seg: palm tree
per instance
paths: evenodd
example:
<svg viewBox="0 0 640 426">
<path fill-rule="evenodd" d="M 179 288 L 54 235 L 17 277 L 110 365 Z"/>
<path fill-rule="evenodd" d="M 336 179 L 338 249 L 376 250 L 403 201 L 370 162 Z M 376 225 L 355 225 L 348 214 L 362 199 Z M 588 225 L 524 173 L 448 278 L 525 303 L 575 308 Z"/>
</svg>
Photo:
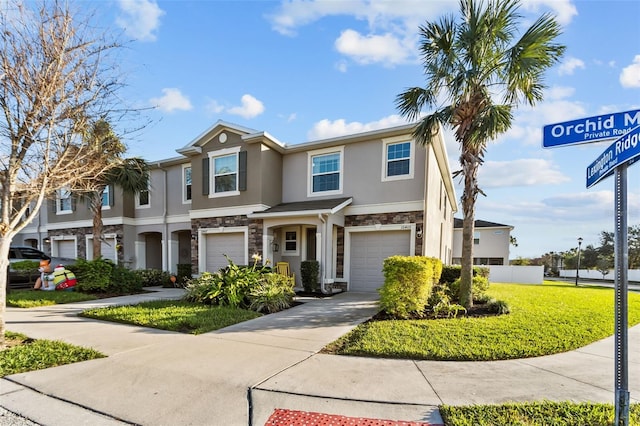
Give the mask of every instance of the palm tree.
<svg viewBox="0 0 640 426">
<path fill-rule="evenodd" d="M 396 97 L 396 105 L 402 116 L 414 121 L 420 119 L 415 128 L 414 137 L 419 144 L 427 144 L 443 125 L 453 128 L 456 140 L 460 144 L 461 152 L 459 159 L 461 167 L 453 176 L 463 175 L 464 187 L 461 202 L 464 214 L 460 303 L 468 308 L 472 306 L 471 288 L 473 267 L 473 240 L 476 196 L 482 192 L 477 181 L 478 168 L 482 164 L 487 142 L 507 131 L 511 126 L 514 110 L 520 102 L 532 105 L 543 99 L 543 73 L 558 61 L 564 52 L 565 46 L 555 43 L 554 39 L 561 34 L 561 28 L 552 15 L 543 14 L 516 41 L 516 32 L 521 16 L 518 12 L 520 0 L 460 0 L 460 20 L 451 15 L 434 22 L 429 22 L 419 28 L 421 39 L 420 47 L 427 87 L 411 87 Z M 431 113 L 419 119 L 424 106 L 436 109 Z"/>
<path fill-rule="evenodd" d="M 121 187 L 124 193 L 133 194 L 148 189 L 149 179 L 149 169 L 147 164 L 143 159 L 135 157 L 129 158 L 122 158 L 126 148 L 115 134 L 106 120 L 97 120 L 84 137 L 86 143 L 91 144 L 96 150 L 96 156 L 95 161 L 101 161 L 108 165 L 105 172 L 98 176 L 81 189 L 84 195 L 88 200 L 93 217 L 93 257 L 97 258 L 102 255 L 101 248 L 103 237 L 103 224 L 102 217 L 103 197 L 105 190 L 109 188 L 108 196 L 113 199 L 113 187 Z"/>
</svg>

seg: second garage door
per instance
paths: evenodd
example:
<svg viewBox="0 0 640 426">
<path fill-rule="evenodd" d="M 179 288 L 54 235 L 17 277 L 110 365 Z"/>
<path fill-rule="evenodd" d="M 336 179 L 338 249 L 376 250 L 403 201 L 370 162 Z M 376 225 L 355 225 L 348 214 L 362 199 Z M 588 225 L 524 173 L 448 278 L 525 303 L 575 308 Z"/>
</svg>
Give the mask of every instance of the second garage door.
<svg viewBox="0 0 640 426">
<path fill-rule="evenodd" d="M 350 260 L 350 282 L 349 287 L 351 291 L 374 291 L 381 287 L 384 281 L 384 277 L 382 271 L 383 260 L 388 257 L 395 255 L 410 255 L 410 231 L 377 231 L 375 232 L 352 232 L 351 237 Z"/>
<path fill-rule="evenodd" d="M 225 233 L 221 234 L 210 234 L 206 236 L 206 271 L 213 272 L 218 271 L 219 269 L 227 266 L 228 262 L 224 255 L 226 254 L 235 264 L 240 265 L 245 264 L 244 233 Z"/>
</svg>

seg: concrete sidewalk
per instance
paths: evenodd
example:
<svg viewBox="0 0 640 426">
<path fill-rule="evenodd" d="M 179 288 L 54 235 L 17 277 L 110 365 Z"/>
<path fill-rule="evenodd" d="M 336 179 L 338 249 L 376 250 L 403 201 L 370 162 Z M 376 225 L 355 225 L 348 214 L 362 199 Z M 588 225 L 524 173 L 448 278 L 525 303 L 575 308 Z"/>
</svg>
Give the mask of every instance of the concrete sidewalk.
<svg viewBox="0 0 640 426">
<path fill-rule="evenodd" d="M 206 334 L 195 336 L 80 318 L 76 314 L 89 306 L 134 303 L 142 299 L 180 297 L 181 289 L 157 289 L 159 293 L 25 310 L 8 308 L 7 329 L 38 338 L 55 339 L 94 348 L 106 354 L 107 358 L 10 376 L 0 382 L 0 406 L 43 425 L 106 425 L 129 424 L 152 425 L 263 425 L 276 408 L 382 419 L 442 423 L 437 408 L 439 404 L 499 403 L 509 401 L 563 400 L 613 402 L 613 337 L 569 353 L 531 359 L 493 362 L 452 362 L 389 360 L 327 355 L 318 353 L 320 349 L 377 312 L 377 294 L 346 293 L 323 299 L 307 299 L 303 305 Z M 630 330 L 629 368 L 632 402 L 638 402 L 640 383 L 640 326 Z"/>
</svg>

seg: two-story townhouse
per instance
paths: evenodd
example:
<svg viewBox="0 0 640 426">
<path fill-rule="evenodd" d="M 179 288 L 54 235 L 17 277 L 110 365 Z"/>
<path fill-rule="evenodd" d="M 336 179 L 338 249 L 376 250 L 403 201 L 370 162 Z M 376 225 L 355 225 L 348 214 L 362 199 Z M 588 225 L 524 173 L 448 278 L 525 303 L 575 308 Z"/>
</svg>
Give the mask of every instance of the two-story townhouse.
<svg viewBox="0 0 640 426">
<path fill-rule="evenodd" d="M 474 265 L 509 265 L 510 232 L 515 228 L 512 226 L 477 219 L 474 223 L 474 234 L 473 261 Z M 463 219 L 455 218 L 454 223 L 453 250 L 453 256 L 452 263 L 461 265 Z"/>
<path fill-rule="evenodd" d="M 286 260 L 297 273 L 303 260 L 319 260 L 322 289 L 328 291 L 331 286 L 340 286 L 352 291 L 376 290 L 382 283 L 382 259 L 394 254 L 434 256 L 450 264 L 453 244 L 453 215 L 457 208 L 444 142 L 440 132 L 428 146 L 418 146 L 412 138 L 413 124 L 295 145 L 285 145 L 269 134 L 219 121 L 178 151 L 181 157 L 152 163 L 150 191 L 127 202 L 112 188 L 117 196 L 105 214 L 105 227 L 118 248 L 114 258 L 138 268 L 159 268 L 174 271 L 179 263 L 191 263 L 195 273 L 213 271 L 227 265 L 226 255 L 238 264 L 249 264 L 254 252 L 273 263 Z M 85 247 L 90 237 L 77 220 L 70 224 L 67 216 L 55 214 L 54 227 L 46 226 L 53 253 L 61 254 L 60 243 L 75 234 L 84 236 L 75 240 L 78 254 L 92 257 Z M 66 220 L 68 227 L 58 226 Z"/>
</svg>

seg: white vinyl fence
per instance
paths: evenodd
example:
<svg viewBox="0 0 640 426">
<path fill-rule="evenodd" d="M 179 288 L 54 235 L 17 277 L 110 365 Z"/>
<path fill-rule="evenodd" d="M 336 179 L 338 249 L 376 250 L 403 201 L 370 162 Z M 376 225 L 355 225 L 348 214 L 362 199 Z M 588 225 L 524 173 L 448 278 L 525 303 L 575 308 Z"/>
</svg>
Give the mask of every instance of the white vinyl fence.
<svg viewBox="0 0 640 426">
<path fill-rule="evenodd" d="M 544 277 L 544 266 L 518 266 L 496 265 L 489 266 L 490 271 L 489 280 L 491 282 L 515 283 L 532 284 L 542 284 Z"/>
<path fill-rule="evenodd" d="M 602 273 L 598 270 L 594 270 L 580 269 L 579 274 L 579 278 L 587 279 L 608 280 L 615 281 L 615 270 L 613 267 L 608 274 L 603 277 Z M 628 281 L 640 281 L 640 269 L 629 269 L 628 272 Z M 564 269 L 559 271 L 561 277 L 576 277 L 576 270 L 574 269 L 572 270 Z"/>
</svg>

